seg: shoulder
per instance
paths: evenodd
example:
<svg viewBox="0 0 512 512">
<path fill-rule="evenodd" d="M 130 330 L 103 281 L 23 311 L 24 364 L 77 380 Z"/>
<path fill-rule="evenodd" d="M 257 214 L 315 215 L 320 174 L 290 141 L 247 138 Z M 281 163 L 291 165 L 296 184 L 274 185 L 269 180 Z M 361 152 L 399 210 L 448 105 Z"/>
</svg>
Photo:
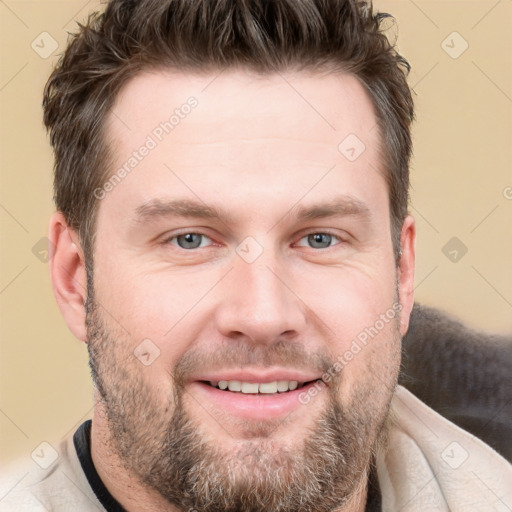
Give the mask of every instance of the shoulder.
<svg viewBox="0 0 512 512">
<path fill-rule="evenodd" d="M 428 510 L 449 510 L 453 512 L 480 511 L 488 512 L 500 510 L 500 501 L 512 505 L 512 466 L 500 455 L 488 445 L 440 415 L 402 387 L 398 386 L 392 401 L 389 418 L 387 443 L 377 456 L 377 471 L 383 499 L 383 510 L 401 510 L 405 511 Z"/>
<path fill-rule="evenodd" d="M 48 444 L 42 445 L 34 455 L 34 460 L 30 459 L 15 462 L 0 473 L 0 512 L 62 512 L 71 510 L 76 511 L 105 511 L 91 489 L 83 472 L 74 447 L 72 435 L 54 448 Z"/>
</svg>

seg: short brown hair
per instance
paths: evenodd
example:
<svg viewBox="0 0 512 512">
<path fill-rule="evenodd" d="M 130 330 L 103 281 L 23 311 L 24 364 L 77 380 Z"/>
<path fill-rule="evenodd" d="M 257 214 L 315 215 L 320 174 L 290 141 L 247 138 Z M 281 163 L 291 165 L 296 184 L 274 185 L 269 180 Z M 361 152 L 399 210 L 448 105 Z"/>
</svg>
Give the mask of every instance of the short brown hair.
<svg viewBox="0 0 512 512">
<path fill-rule="evenodd" d="M 44 119 L 55 154 L 54 196 L 57 208 L 63 213 L 69 225 L 77 231 L 88 261 L 92 265 L 95 220 L 98 200 L 92 192 L 108 179 L 111 157 L 103 130 L 106 118 L 121 87 L 143 69 L 168 67 L 184 70 L 218 70 L 233 67 L 244 67 L 264 74 L 294 69 L 346 71 L 356 76 L 369 94 L 374 106 L 382 141 L 382 151 L 389 192 L 394 251 L 398 258 L 400 248 L 400 230 L 407 212 L 409 191 L 409 164 L 412 148 L 410 129 L 414 114 L 413 100 L 406 79 L 409 68 L 407 61 L 397 53 L 382 30 L 382 21 L 390 15 L 374 12 L 371 2 L 349 0 L 110 0 L 103 15 L 95 12 L 71 39 L 66 50 L 49 79 L 44 92 Z"/>
</svg>

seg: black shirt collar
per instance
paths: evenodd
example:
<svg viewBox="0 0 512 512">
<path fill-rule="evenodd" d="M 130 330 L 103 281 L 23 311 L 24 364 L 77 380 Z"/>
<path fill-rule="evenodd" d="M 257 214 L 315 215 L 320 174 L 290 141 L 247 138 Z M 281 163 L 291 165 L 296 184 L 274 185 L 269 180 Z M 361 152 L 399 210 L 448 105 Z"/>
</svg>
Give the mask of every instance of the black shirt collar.
<svg viewBox="0 0 512 512">
<path fill-rule="evenodd" d="M 90 437 L 92 420 L 87 420 L 78 428 L 73 437 L 74 446 L 83 471 L 90 485 L 96 496 L 107 512 L 127 512 L 114 498 L 107 489 L 99 476 L 92 461 Z"/>
</svg>

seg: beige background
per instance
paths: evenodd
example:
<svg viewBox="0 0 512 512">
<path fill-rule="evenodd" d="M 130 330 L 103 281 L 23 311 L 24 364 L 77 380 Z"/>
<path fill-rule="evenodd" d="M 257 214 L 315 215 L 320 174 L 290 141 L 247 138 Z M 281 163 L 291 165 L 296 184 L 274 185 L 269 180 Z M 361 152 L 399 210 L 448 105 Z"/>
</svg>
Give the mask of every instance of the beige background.
<svg viewBox="0 0 512 512">
<path fill-rule="evenodd" d="M 412 210 L 418 223 L 417 301 L 443 308 L 476 327 L 503 333 L 512 331 L 512 73 L 510 68 L 512 7 L 511 0 L 469 1 L 375 0 L 375 8 L 395 14 L 400 29 L 390 25 L 390 33 L 398 35 L 398 46 L 414 67 L 409 80 L 416 94 L 418 120 L 415 129 L 415 156 L 412 172 Z M 52 157 L 42 124 L 40 107 L 43 87 L 54 61 L 66 42 L 66 32 L 74 30 L 74 20 L 84 20 L 88 12 L 99 6 L 99 1 L 30 1 L 0 0 L 0 157 L 1 173 L 0 206 L 1 237 L 0 304 L 0 467 L 17 456 L 29 460 L 31 452 L 44 440 L 54 444 L 91 414 L 92 396 L 85 346 L 73 338 L 62 320 L 51 291 L 47 266 L 41 259 L 41 239 L 45 237 L 52 208 Z M 453 236 L 469 250 L 461 257 L 460 247 L 448 246 L 446 253 L 457 249 L 458 262 L 451 262 L 442 249 Z M 45 60 L 30 45 L 35 40 L 39 53 L 51 50 L 49 36 L 39 36 L 47 31 L 60 47 Z M 467 50 L 458 56 L 467 43 Z"/>
</svg>

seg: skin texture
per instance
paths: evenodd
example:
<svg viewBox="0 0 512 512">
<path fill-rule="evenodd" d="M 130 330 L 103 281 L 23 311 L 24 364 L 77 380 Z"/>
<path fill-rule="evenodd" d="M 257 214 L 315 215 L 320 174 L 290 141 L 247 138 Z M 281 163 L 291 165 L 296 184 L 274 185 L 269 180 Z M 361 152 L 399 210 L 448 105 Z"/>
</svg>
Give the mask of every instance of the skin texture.
<svg viewBox="0 0 512 512">
<path fill-rule="evenodd" d="M 400 340 L 406 331 L 413 300 L 415 221 L 407 216 L 401 232 L 402 252 L 398 269 L 392 249 L 388 193 L 381 166 L 378 131 L 370 99 L 354 76 L 343 74 L 318 75 L 301 72 L 260 76 L 241 69 L 197 76 L 168 70 L 142 73 L 127 83 L 118 97 L 106 129 L 114 155 L 114 173 L 180 105 L 193 96 L 198 104 L 99 203 L 94 254 L 94 270 L 87 296 L 85 264 L 79 242 L 59 212 L 52 217 L 49 236 L 55 247 L 51 266 L 53 289 L 71 332 L 88 344 L 97 391 L 91 441 L 93 461 L 107 488 L 127 510 L 220 511 L 364 510 L 367 472 L 373 450 L 381 435 L 400 364 Z M 299 403 L 283 415 L 243 414 L 210 399 L 199 380 L 233 370 L 256 373 L 289 371 L 317 377 L 330 368 L 333 378 L 305 405 Z M 333 365 L 362 331 L 398 305 L 400 313 L 384 323 L 373 338 L 341 368 Z M 168 215 L 164 206 L 170 200 L 189 200 L 225 211 L 229 218 Z M 337 148 L 349 134 L 356 134 L 366 147 L 358 158 L 351 162 Z M 299 209 L 336 204 L 344 206 L 337 215 L 299 218 Z M 178 234 L 203 233 L 199 248 L 181 249 Z M 143 340 L 158 357 L 147 366 L 134 355 Z M 309 234 L 330 233 L 326 247 L 313 245 Z"/>
</svg>

